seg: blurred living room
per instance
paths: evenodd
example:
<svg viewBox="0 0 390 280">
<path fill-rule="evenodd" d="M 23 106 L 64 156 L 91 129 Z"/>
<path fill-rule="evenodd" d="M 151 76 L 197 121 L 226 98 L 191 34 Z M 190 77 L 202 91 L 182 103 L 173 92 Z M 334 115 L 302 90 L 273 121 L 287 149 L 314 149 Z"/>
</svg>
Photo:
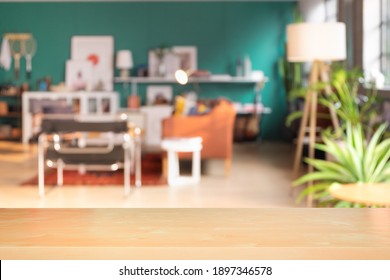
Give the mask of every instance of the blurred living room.
<svg viewBox="0 0 390 280">
<path fill-rule="evenodd" d="M 390 87 L 390 0 L 208 1 L 125 1 L 10 1 L 0 0 L 0 208 L 248 208 L 329 207 L 381 207 L 390 205 L 390 174 L 389 153 Z"/>
</svg>

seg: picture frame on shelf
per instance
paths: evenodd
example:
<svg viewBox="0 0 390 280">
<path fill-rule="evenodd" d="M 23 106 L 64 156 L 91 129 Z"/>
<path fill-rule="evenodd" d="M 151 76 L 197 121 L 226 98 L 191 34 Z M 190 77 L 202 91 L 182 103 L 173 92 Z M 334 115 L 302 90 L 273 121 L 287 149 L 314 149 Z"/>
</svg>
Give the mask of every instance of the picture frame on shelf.
<svg viewBox="0 0 390 280">
<path fill-rule="evenodd" d="M 148 86 L 147 89 L 147 105 L 161 105 L 172 104 L 173 90 L 172 86 Z"/>
<path fill-rule="evenodd" d="M 90 61 L 92 64 L 92 86 L 91 90 L 100 91 L 113 91 L 113 81 L 114 71 L 113 67 L 114 47 L 114 40 L 112 36 L 73 36 L 71 39 L 71 60 L 79 60 Z"/>
<path fill-rule="evenodd" d="M 197 60 L 197 47 L 193 46 L 174 46 L 172 49 L 173 54 L 179 59 L 179 67 L 175 70 L 181 69 L 186 71 L 187 70 L 196 70 L 198 69 Z"/>
<path fill-rule="evenodd" d="M 93 86 L 92 73 L 92 64 L 90 61 L 78 60 L 68 60 L 66 63 L 66 87 L 71 91 L 91 91 Z"/>
<path fill-rule="evenodd" d="M 154 50 L 150 50 L 149 52 L 148 59 L 148 72 L 150 77 L 174 77 L 174 75 L 175 71 L 179 69 L 180 63 L 180 59 L 175 54 L 170 51 L 170 49 L 166 49 L 165 54 L 162 59 L 162 61 L 160 61 L 160 59 Z"/>
</svg>

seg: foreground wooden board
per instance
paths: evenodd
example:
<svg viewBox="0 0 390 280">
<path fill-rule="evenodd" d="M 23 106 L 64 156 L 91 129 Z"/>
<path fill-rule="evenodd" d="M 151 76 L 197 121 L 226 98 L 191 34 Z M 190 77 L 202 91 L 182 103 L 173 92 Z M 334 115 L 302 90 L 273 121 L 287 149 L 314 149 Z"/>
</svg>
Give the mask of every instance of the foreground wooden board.
<svg viewBox="0 0 390 280">
<path fill-rule="evenodd" d="M 0 259 L 224 259 L 390 259 L 390 209 L 284 209 L 0 209 Z"/>
</svg>

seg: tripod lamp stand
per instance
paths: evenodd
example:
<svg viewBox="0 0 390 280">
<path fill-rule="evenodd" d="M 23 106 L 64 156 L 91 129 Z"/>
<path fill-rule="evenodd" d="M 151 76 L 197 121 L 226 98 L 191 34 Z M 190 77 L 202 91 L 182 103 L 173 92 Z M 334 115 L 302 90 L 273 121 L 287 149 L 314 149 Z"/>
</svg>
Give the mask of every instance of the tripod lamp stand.
<svg viewBox="0 0 390 280">
<path fill-rule="evenodd" d="M 311 68 L 308 85 L 309 89 L 305 97 L 305 102 L 298 135 L 297 146 L 294 162 L 294 178 L 298 175 L 302 154 L 304 139 L 307 132 L 309 133 L 309 158 L 313 159 L 315 150 L 314 147 L 316 140 L 316 132 L 318 92 L 313 87 L 320 81 L 325 83 L 329 82 L 329 66 L 326 62 L 335 61 L 340 61 L 346 59 L 346 29 L 344 23 L 335 22 L 333 23 L 300 23 L 288 25 L 287 30 L 287 60 L 290 62 L 311 62 Z M 330 114 L 333 125 L 336 131 L 340 128 L 336 112 L 330 108 Z M 331 94 L 331 90 L 328 85 L 325 89 L 325 94 Z M 308 169 L 309 173 L 313 171 L 313 167 L 309 164 Z M 308 196 L 308 205 L 311 206 L 312 198 Z M 309 187 L 313 184 L 309 181 Z"/>
</svg>

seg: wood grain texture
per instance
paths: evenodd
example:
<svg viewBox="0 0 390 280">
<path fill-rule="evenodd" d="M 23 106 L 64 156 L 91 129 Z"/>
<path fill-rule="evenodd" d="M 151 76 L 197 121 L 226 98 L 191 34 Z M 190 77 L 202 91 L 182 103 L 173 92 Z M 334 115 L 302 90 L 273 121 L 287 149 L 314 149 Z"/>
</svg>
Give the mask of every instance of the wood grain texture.
<svg viewBox="0 0 390 280">
<path fill-rule="evenodd" d="M 0 259 L 390 259 L 390 209 L 301 209 L 294 209 L 0 209 Z"/>
</svg>

